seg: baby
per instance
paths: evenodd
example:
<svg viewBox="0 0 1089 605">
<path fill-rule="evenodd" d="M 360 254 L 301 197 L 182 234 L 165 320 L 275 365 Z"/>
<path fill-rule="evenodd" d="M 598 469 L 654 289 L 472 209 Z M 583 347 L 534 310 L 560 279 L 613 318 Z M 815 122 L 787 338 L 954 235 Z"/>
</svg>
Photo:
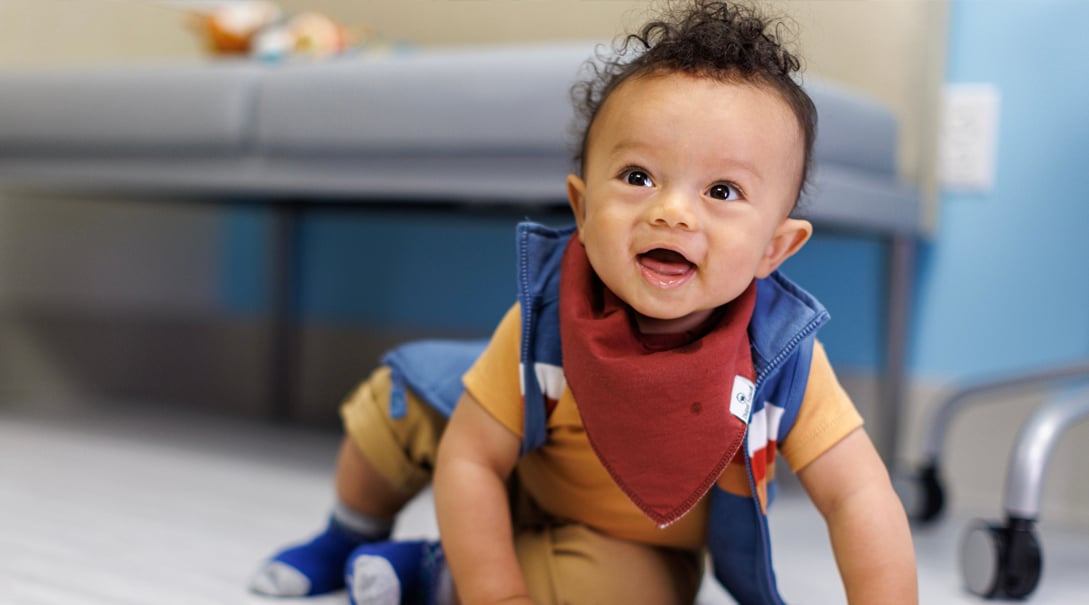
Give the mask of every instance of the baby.
<svg viewBox="0 0 1089 605">
<path fill-rule="evenodd" d="M 323 534 L 273 555 L 254 578 L 253 590 L 279 596 L 320 594 L 347 586 L 352 603 L 692 603 L 699 588 L 704 553 L 710 552 L 715 576 L 740 603 L 780 603 L 771 561 L 767 511 L 773 497 L 777 455 L 791 467 L 823 516 L 850 603 L 916 603 L 917 591 L 913 549 L 906 517 L 857 412 L 839 384 L 815 332 L 829 317 L 818 301 L 776 271 L 810 239 L 812 225 L 792 215 L 807 175 L 816 127 L 816 109 L 793 77 L 800 62 L 780 46 L 776 26 L 751 7 L 699 0 L 676 6 L 626 39 L 616 56 L 597 69 L 595 79 L 576 88 L 585 120 L 577 174 L 566 181 L 575 227 L 558 231 L 529 223 L 518 228 L 519 298 L 486 344 L 421 342 L 395 350 L 343 406 L 346 434 L 336 466 L 338 503 Z M 442 543 L 386 541 L 398 511 L 429 482 L 433 484 Z"/>
</svg>

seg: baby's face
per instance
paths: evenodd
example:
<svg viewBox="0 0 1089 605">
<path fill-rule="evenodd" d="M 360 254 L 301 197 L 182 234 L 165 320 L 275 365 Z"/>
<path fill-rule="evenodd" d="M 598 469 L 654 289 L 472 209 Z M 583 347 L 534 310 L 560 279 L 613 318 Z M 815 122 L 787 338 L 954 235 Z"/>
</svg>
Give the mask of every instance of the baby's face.
<svg viewBox="0 0 1089 605">
<path fill-rule="evenodd" d="M 787 218 L 796 198 L 803 160 L 803 135 L 789 106 L 770 89 L 745 83 L 727 83 L 680 74 L 641 76 L 620 84 L 602 105 L 588 135 L 584 178 L 569 176 L 568 187 L 580 237 L 594 270 L 609 289 L 635 309 L 643 332 L 678 332 L 697 326 L 716 308 L 740 295 L 755 277 L 765 277 L 809 238 L 809 223 Z"/>
</svg>

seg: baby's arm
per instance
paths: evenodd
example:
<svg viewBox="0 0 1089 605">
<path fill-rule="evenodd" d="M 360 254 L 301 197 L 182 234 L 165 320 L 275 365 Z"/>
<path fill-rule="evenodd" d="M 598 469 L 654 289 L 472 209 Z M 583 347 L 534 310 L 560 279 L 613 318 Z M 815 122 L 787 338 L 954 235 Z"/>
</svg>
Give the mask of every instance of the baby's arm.
<svg viewBox="0 0 1089 605">
<path fill-rule="evenodd" d="M 466 393 L 462 396 L 445 430 L 440 444 L 433 483 L 438 520 L 444 549 L 461 602 L 466 605 L 493 603 L 531 604 L 514 549 L 511 516 L 505 482 L 518 460 L 520 439 L 488 413 L 473 397 Z"/>
<path fill-rule="evenodd" d="M 862 429 L 857 429 L 800 471 L 798 476 L 827 524 L 837 564 L 851 604 L 918 603 L 917 573 L 911 536 L 904 510 L 892 487 L 887 471 L 867 435 Z"/>
</svg>

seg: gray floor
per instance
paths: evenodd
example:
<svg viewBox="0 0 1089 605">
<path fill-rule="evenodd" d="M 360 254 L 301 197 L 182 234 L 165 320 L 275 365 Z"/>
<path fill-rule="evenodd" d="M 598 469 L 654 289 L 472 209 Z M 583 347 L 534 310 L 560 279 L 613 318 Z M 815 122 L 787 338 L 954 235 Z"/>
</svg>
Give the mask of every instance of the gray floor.
<svg viewBox="0 0 1089 605">
<path fill-rule="evenodd" d="M 255 563 L 280 544 L 307 536 L 321 524 L 332 500 L 331 475 L 337 435 L 142 406 L 16 406 L 0 405 L 0 603 L 14 605 L 120 604 L 145 605 L 282 604 L 345 605 L 343 593 L 305 601 L 265 600 L 248 595 L 243 588 Z M 774 545 L 781 588 L 789 602 L 833 604 L 844 601 L 821 522 L 803 496 L 787 490 L 773 508 Z M 1080 605 L 1089 601 L 1089 533 L 1045 526 L 1041 532 L 1046 558 L 1044 579 L 1031 602 Z M 957 510 L 937 528 L 916 532 L 922 604 L 979 603 L 960 590 L 954 554 L 969 514 Z M 435 535 L 436 529 L 426 493 L 407 510 L 397 532 L 401 536 Z M 732 602 L 709 582 L 700 596 L 700 605 Z"/>
</svg>

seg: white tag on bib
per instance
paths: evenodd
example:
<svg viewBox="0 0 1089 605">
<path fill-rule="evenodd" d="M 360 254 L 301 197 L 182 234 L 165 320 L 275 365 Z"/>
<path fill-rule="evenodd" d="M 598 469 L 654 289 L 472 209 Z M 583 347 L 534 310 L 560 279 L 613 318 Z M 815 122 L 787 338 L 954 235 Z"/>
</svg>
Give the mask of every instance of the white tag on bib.
<svg viewBox="0 0 1089 605">
<path fill-rule="evenodd" d="M 738 375 L 735 378 L 732 390 L 730 405 L 730 410 L 733 415 L 748 424 L 753 402 L 755 388 L 753 382 L 742 376 Z"/>
</svg>

